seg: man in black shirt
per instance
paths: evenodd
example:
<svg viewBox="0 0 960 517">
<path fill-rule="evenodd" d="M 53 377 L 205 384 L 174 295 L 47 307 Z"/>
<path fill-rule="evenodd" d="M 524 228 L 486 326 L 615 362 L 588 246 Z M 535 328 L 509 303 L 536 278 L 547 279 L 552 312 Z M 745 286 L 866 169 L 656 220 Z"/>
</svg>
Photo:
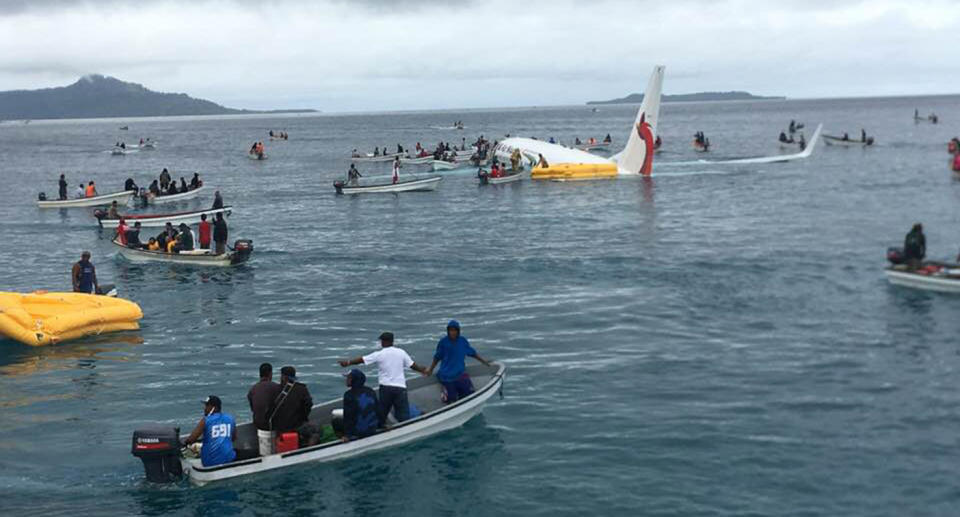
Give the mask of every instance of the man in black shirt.
<svg viewBox="0 0 960 517">
<path fill-rule="evenodd" d="M 247 395 L 253 417 L 253 422 L 257 430 L 260 454 L 262 457 L 273 453 L 273 434 L 270 427 L 269 416 L 272 412 L 274 403 L 281 391 L 280 385 L 272 381 L 272 365 L 268 363 L 262 363 L 259 370 L 260 376 L 259 382 L 252 386 Z"/>
<path fill-rule="evenodd" d="M 286 432 L 295 431 L 308 437 L 312 434 L 316 434 L 317 430 L 307 428 L 309 417 L 313 404 L 312 398 L 306 385 L 297 381 L 295 368 L 291 366 L 284 366 L 281 370 L 281 392 L 277 399 L 271 420 L 272 428 L 278 435 Z"/>
</svg>

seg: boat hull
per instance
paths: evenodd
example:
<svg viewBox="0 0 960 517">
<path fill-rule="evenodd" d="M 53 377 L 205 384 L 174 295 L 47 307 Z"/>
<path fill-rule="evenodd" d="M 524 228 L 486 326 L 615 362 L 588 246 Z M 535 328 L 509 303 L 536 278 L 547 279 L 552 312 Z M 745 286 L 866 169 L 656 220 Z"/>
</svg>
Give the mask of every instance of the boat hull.
<svg viewBox="0 0 960 517">
<path fill-rule="evenodd" d="M 153 205 L 168 204 L 188 200 L 195 198 L 207 188 L 204 185 L 197 188 L 183 193 L 168 195 L 155 196 L 150 193 L 147 198 L 149 204 Z"/>
<path fill-rule="evenodd" d="M 494 364 L 490 367 L 478 364 L 469 366 L 467 371 L 475 383 L 476 391 L 468 397 L 449 405 L 443 405 L 439 401 L 441 388 L 435 377 L 424 377 L 407 380 L 409 401 L 422 408 L 430 404 L 436 407 L 418 417 L 393 426 L 387 431 L 380 432 L 372 436 L 343 443 L 338 441 L 214 467 L 203 467 L 198 458 L 180 458 L 183 470 L 193 484 L 204 485 L 213 482 L 306 463 L 324 463 L 358 456 L 420 440 L 461 426 L 482 412 L 484 404 L 501 389 L 505 373 L 504 365 Z M 326 403 L 314 406 L 311 412 L 311 422 L 320 425 L 329 424 L 331 411 L 341 407 L 342 399 L 336 399 Z M 237 425 L 237 443 L 243 448 L 255 449 L 257 441 L 256 431 L 250 423 Z"/>
<path fill-rule="evenodd" d="M 120 204 L 126 204 L 135 193 L 134 191 L 125 191 L 87 198 L 83 198 L 63 200 L 50 200 L 37 202 L 39 208 L 77 208 L 107 206 L 116 201 Z"/>
<path fill-rule="evenodd" d="M 857 140 L 844 140 L 844 138 L 827 135 L 822 135 L 821 137 L 826 145 L 842 147 L 866 147 L 873 144 L 873 139 L 868 139 L 867 141 Z"/>
<path fill-rule="evenodd" d="M 904 271 L 900 271 L 893 269 L 886 269 L 885 273 L 889 282 L 894 285 L 918 289 L 945 293 L 960 294 L 960 277 L 949 277 L 934 275 L 925 275 L 913 272 Z"/>
<path fill-rule="evenodd" d="M 228 252 L 221 255 L 207 254 L 167 253 L 159 251 L 151 251 L 126 247 L 113 240 L 113 244 L 118 248 L 118 254 L 131 263 L 161 263 L 196 266 L 213 267 L 230 267 L 242 264 L 249 260 L 249 255 L 242 257 L 235 252 Z"/>
<path fill-rule="evenodd" d="M 367 185 L 351 186 L 337 182 L 333 184 L 338 194 L 387 193 L 411 192 L 420 191 L 435 191 L 443 177 L 439 176 L 433 176 L 427 178 L 405 181 L 394 184 Z"/>
<path fill-rule="evenodd" d="M 457 163 L 440 160 L 434 160 L 432 163 L 432 171 L 447 170 L 453 170 L 459 168 L 461 165 Z"/>
<path fill-rule="evenodd" d="M 176 227 L 182 222 L 189 225 L 198 224 L 201 220 L 201 215 L 206 214 L 211 224 L 217 213 L 223 213 L 225 217 L 231 215 L 232 211 L 232 206 L 226 206 L 220 209 L 201 210 L 181 213 L 137 216 L 128 214 L 123 217 L 131 227 L 136 222 L 141 222 L 141 227 L 147 228 L 156 227 L 164 227 L 168 221 Z M 119 222 L 119 219 L 98 218 L 99 224 L 114 224 Z"/>
</svg>

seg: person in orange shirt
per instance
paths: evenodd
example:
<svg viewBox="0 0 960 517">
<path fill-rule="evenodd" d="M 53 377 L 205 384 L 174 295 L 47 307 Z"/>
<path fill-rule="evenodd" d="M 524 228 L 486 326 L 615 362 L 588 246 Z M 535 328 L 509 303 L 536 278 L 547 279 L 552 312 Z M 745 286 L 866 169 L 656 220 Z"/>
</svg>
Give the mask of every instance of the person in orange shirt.
<svg viewBox="0 0 960 517">
<path fill-rule="evenodd" d="M 94 197 L 98 195 L 96 190 L 94 181 L 90 181 L 85 191 L 85 197 L 90 198 L 90 197 Z"/>
</svg>

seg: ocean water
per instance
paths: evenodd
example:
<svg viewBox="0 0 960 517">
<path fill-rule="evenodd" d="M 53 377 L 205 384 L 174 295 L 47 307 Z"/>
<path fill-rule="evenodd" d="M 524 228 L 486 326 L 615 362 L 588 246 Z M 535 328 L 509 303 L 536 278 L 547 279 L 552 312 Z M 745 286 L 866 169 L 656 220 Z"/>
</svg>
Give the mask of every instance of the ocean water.
<svg viewBox="0 0 960 517">
<path fill-rule="evenodd" d="M 885 248 L 900 243 L 914 221 L 925 223 L 930 257 L 954 258 L 960 245 L 960 187 L 947 168 L 946 141 L 960 131 L 960 97 L 664 104 L 659 128 L 665 142 L 652 178 L 570 184 L 542 182 L 479 188 L 472 170 L 447 172 L 438 192 L 360 197 L 335 196 L 331 183 L 345 174 L 351 150 L 515 134 L 569 140 L 610 134 L 622 145 L 637 106 L 578 107 L 350 115 L 66 121 L 0 124 L 0 276 L 3 290 L 68 289 L 70 266 L 84 249 L 91 250 L 101 282 L 113 282 L 146 313 L 140 331 L 36 349 L 0 340 L 0 489 L 5 513 L 49 515 L 585 515 L 955 515 L 959 512 L 960 298 L 891 287 L 883 277 Z M 148 485 L 129 450 L 132 431 L 141 423 L 161 421 L 190 428 L 201 417 L 200 399 L 216 393 L 239 421 L 250 418 L 244 397 L 262 361 L 295 365 L 317 401 L 339 397 L 343 389 L 337 359 L 374 350 L 378 333 L 389 329 L 417 361 L 427 362 L 449 318 L 458 318 L 478 352 L 508 365 L 504 397 L 491 399 L 482 415 L 456 430 L 399 448 L 336 463 L 303 466 L 202 488 Z M 34 206 L 38 191 L 54 192 L 61 171 L 72 185 L 94 179 L 102 192 L 119 189 L 128 175 L 144 186 L 165 167 L 184 176 L 195 169 L 233 205 L 230 238 L 253 238 L 256 252 L 248 265 L 224 271 L 125 263 L 86 210 L 40 211 Z M 869 149 L 817 148 L 809 160 L 785 164 L 670 167 L 667 162 L 697 159 L 688 142 L 697 129 L 711 137 L 711 159 L 777 154 L 776 136 L 792 118 L 806 123 L 808 138 L 819 121 L 828 133 L 868 131 L 878 142 Z M 143 136 L 157 140 L 158 149 L 115 158 L 104 152 L 119 138 L 131 143 Z M 257 138 L 265 141 L 269 160 L 253 162 L 244 153 Z M 913 109 L 940 114 L 940 125 L 913 124 Z M 389 174 L 387 164 L 360 167 L 367 177 Z M 211 196 L 170 208 L 181 211 L 210 205 Z M 289 131 L 287 142 L 267 142 L 268 129 Z M 461 132 L 443 129 L 458 119 L 468 126 Z"/>
</svg>

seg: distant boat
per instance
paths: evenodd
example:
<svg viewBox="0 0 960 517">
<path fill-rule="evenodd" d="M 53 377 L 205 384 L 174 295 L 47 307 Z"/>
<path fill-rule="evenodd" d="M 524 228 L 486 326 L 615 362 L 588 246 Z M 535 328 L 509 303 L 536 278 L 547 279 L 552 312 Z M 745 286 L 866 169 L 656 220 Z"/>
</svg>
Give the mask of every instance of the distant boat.
<svg viewBox="0 0 960 517">
<path fill-rule="evenodd" d="M 129 127 L 127 126 L 123 126 L 119 127 L 119 130 L 129 130 Z"/>
<path fill-rule="evenodd" d="M 334 182 L 334 186 L 337 194 L 383 193 L 391 193 L 421 191 L 435 191 L 443 176 L 427 176 L 396 182 L 398 183 L 390 183 L 363 185 L 349 185 L 341 181 Z"/>
</svg>

